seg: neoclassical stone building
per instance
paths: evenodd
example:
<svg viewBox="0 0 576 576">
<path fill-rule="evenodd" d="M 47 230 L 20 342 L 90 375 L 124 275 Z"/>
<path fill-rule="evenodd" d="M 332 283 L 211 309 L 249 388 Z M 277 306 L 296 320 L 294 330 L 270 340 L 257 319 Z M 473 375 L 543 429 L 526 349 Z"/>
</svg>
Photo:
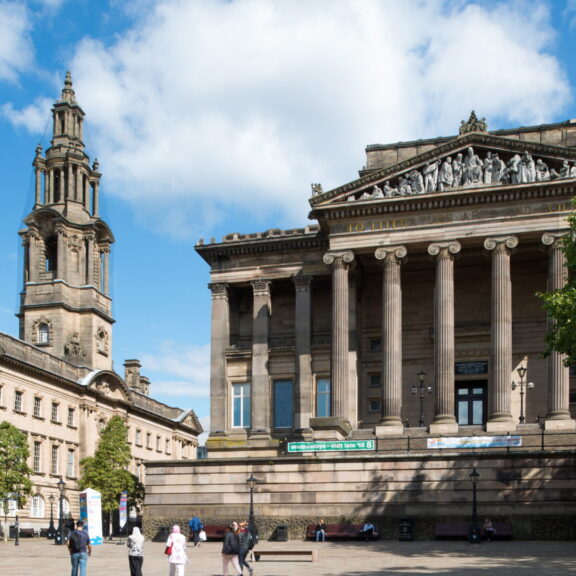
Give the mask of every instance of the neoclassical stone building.
<svg viewBox="0 0 576 576">
<path fill-rule="evenodd" d="M 243 235 L 230 233 L 220 243 L 200 244 L 195 249 L 211 267 L 212 323 L 211 430 L 207 445 L 209 455 L 220 456 L 229 450 L 276 455 L 281 440 L 366 438 L 383 439 L 404 434 L 423 421 L 432 435 L 457 435 L 472 425 L 492 434 L 515 432 L 525 423 L 541 423 L 545 430 L 575 430 L 575 421 L 571 413 L 569 371 L 558 354 L 543 358 L 547 320 L 536 293 L 561 286 L 564 281 L 563 255 L 558 246 L 576 190 L 576 121 L 487 133 L 485 124 L 472 115 L 458 136 L 368 147 L 366 164 L 357 180 L 328 192 L 313 184 L 310 218 L 315 222 L 304 228 Z M 421 416 L 419 394 L 412 394 L 420 372 L 432 395 L 423 397 Z M 525 383 L 518 377 L 517 368 L 526 368 Z"/>
<path fill-rule="evenodd" d="M 35 203 L 21 231 L 24 253 L 24 274 L 19 315 L 20 332 L 19 339 L 0 332 L 0 419 L 10 422 L 28 435 L 30 447 L 30 466 L 33 470 L 34 495 L 19 513 L 21 527 L 47 528 L 50 516 L 50 497 L 54 495 L 53 514 L 58 515 L 58 480 L 66 481 L 65 512 L 78 517 L 77 483 L 81 459 L 94 453 L 99 431 L 113 415 L 121 415 L 126 422 L 133 456 L 131 471 L 144 480 L 144 461 L 195 458 L 201 426 L 193 411 L 168 406 L 149 397 L 150 381 L 142 374 L 139 360 L 125 360 L 123 375 L 116 374 L 112 366 L 112 302 L 109 289 L 109 259 L 114 237 L 109 227 L 99 216 L 99 184 L 101 176 L 97 160 L 91 164 L 84 150 L 83 135 L 84 113 L 76 101 L 69 73 L 60 99 L 53 106 L 53 136 L 46 153 L 38 146 L 33 164 L 35 169 Z M 16 498 L 10 502 L 12 516 L 16 515 Z"/>
<path fill-rule="evenodd" d="M 212 301 L 211 422 L 207 460 L 147 464 L 149 485 L 144 516 L 147 534 L 197 511 L 209 524 L 247 517 L 250 494 L 246 478 L 258 478 L 253 500 L 261 538 L 274 537 L 276 526 L 288 526 L 289 538 L 302 539 L 309 523 L 374 520 L 384 538 L 397 538 L 400 519 L 412 518 L 416 539 L 433 538 L 436 520 L 470 520 L 473 477 L 477 480 L 479 514 L 512 522 L 515 538 L 573 539 L 576 495 L 576 429 L 571 394 L 575 384 L 558 353 L 543 358 L 548 321 L 536 293 L 562 286 L 566 272 L 558 240 L 568 231 L 566 220 L 576 189 L 576 119 L 555 124 L 487 132 L 485 122 L 472 114 L 456 136 L 368 147 L 366 163 L 358 179 L 328 192 L 313 184 L 309 225 L 298 229 L 227 235 L 221 242 L 199 243 L 196 250 L 209 265 Z"/>
</svg>

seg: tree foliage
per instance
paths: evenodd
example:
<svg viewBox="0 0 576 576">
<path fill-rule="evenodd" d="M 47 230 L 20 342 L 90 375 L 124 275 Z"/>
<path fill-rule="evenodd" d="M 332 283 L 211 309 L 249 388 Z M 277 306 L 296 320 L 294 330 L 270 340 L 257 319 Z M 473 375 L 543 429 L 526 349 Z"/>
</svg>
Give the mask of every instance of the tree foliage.
<svg viewBox="0 0 576 576">
<path fill-rule="evenodd" d="M 131 501 L 141 487 L 135 476 L 129 472 L 128 468 L 131 458 L 131 451 L 127 439 L 127 429 L 121 416 L 113 416 L 105 428 L 101 431 L 98 446 L 94 455 L 81 460 L 82 474 L 78 484 L 81 489 L 91 488 L 100 492 L 103 512 L 111 512 L 118 509 L 121 493 L 127 490 Z"/>
<path fill-rule="evenodd" d="M 17 495 L 20 508 L 26 503 L 27 497 L 31 495 L 33 486 L 30 476 L 32 472 L 28 465 L 29 451 L 27 436 L 17 428 L 8 422 L 4 421 L 0 423 L 0 499 L 3 515 L 7 514 L 8 508 L 8 501 Z"/>
<path fill-rule="evenodd" d="M 568 273 L 568 279 L 566 285 L 560 289 L 538 294 L 543 301 L 544 308 L 553 322 L 552 326 L 547 335 L 546 340 L 548 348 L 545 354 L 549 355 L 553 350 L 566 355 L 565 365 L 576 365 L 576 213 L 573 212 L 567 219 L 571 229 L 561 240 L 561 248 L 565 256 Z M 572 199 L 573 205 L 576 206 L 576 199 Z"/>
</svg>

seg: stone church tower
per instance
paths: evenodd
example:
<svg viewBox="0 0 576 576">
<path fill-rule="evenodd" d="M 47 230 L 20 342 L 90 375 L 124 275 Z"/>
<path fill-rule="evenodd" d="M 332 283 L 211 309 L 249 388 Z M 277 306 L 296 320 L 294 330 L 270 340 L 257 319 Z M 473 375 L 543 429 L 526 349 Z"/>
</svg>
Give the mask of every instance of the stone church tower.
<svg viewBox="0 0 576 576">
<path fill-rule="evenodd" d="M 100 175 L 97 159 L 91 165 L 84 149 L 83 134 L 84 113 L 76 101 L 69 72 L 60 98 L 52 107 L 53 133 L 51 144 L 43 157 L 41 145 L 37 147 L 33 164 L 35 168 L 35 200 L 33 209 L 24 222 L 26 227 L 20 231 L 24 248 L 24 276 L 19 315 L 20 323 L 20 338 L 72 363 L 100 370 L 112 368 L 112 303 L 109 293 L 109 256 L 114 237 L 108 225 L 99 218 L 99 187 Z"/>
</svg>

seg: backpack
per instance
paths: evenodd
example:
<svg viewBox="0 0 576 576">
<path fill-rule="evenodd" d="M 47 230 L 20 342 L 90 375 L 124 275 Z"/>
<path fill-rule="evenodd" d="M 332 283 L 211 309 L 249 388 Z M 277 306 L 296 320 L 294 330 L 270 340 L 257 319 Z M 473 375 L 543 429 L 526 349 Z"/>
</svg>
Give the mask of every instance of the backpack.
<svg viewBox="0 0 576 576">
<path fill-rule="evenodd" d="M 249 533 L 248 544 L 248 549 L 251 550 L 253 549 L 256 543 L 256 539 L 255 538 L 249 530 L 248 535 Z"/>
<path fill-rule="evenodd" d="M 68 540 L 68 546 L 71 553 L 77 553 L 81 552 L 82 544 L 82 540 L 81 536 L 76 530 L 70 533 Z"/>
</svg>

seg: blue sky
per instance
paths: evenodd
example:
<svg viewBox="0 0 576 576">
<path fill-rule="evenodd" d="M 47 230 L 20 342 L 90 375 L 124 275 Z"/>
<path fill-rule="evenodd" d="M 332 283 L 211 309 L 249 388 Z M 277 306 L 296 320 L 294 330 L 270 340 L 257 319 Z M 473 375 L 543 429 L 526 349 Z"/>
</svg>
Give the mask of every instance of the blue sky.
<svg viewBox="0 0 576 576">
<path fill-rule="evenodd" d="M 91 159 L 98 158 L 103 175 L 101 214 L 115 233 L 112 261 L 115 369 L 121 373 L 125 358 L 140 358 L 143 374 L 152 379 L 151 395 L 168 404 L 194 409 L 208 429 L 210 311 L 209 268 L 194 252 L 195 242 L 233 232 L 244 233 L 306 225 L 311 182 L 321 182 L 325 191 L 354 179 L 364 163 L 365 145 L 454 134 L 473 108 L 488 121 L 489 129 L 563 121 L 576 117 L 576 1 L 321 0 L 0 0 L 0 330 L 16 336 L 22 257 L 17 233 L 33 202 L 33 160 L 36 144 L 49 147 L 51 104 L 59 97 L 66 71 L 71 70 L 78 102 L 86 113 L 85 143 Z"/>
</svg>

